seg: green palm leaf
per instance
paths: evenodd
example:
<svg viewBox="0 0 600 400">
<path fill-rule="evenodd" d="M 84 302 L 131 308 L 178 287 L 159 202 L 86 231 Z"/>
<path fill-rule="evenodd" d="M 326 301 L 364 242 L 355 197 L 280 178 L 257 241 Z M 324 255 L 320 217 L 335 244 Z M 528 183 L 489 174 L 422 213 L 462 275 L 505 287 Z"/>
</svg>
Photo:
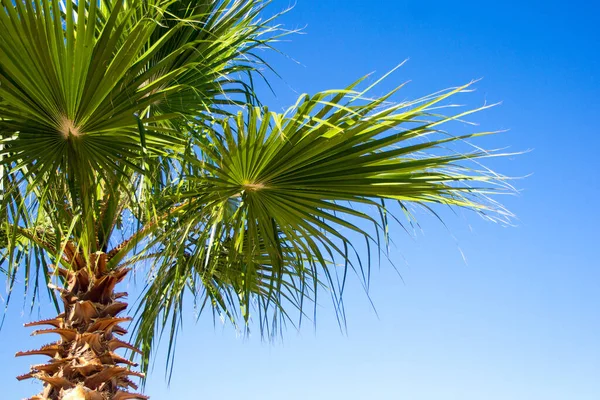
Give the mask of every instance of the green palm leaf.
<svg viewBox="0 0 600 400">
<path fill-rule="evenodd" d="M 283 114 L 270 112 L 265 108 L 249 106 L 235 117 L 228 117 L 196 131 L 196 157 L 188 157 L 192 173 L 183 176 L 176 186 L 166 188 L 162 196 L 180 207 L 148 245 L 160 253 L 153 273 L 155 277 L 139 306 L 138 344 L 149 352 L 156 334 L 169 325 L 170 343 L 174 340 L 185 291 L 190 289 L 203 309 L 206 304 L 236 324 L 239 315 L 248 327 L 252 309 L 256 310 L 260 328 L 265 333 L 273 332 L 286 321 L 294 323 L 288 308 L 296 308 L 301 316 L 306 314 L 306 304 L 315 304 L 321 286 L 332 296 L 343 319 L 341 297 L 344 285 L 336 280 L 352 269 L 364 277 L 368 276 L 372 257 L 384 250 L 388 231 L 388 215 L 409 210 L 407 204 L 417 204 L 429 209 L 434 204 L 471 209 L 486 218 L 502 221 L 510 217 L 510 213 L 488 198 L 489 194 L 511 191 L 505 178 L 479 166 L 477 159 L 502 155 L 477 148 L 467 152 L 450 152 L 445 148 L 494 132 L 484 132 L 453 136 L 441 131 L 440 126 L 487 107 L 445 116 L 440 114 L 446 99 L 468 90 L 469 84 L 414 101 L 395 104 L 388 101 L 396 90 L 376 100 L 367 99 L 368 92 L 354 89 L 360 81 L 345 89 L 301 96 L 296 105 Z M 368 248 L 378 249 L 360 258 L 354 239 L 356 235 L 364 237 Z"/>
<path fill-rule="evenodd" d="M 256 71 L 261 61 L 252 56 L 252 51 L 273 38 L 277 28 L 269 28 L 270 21 L 259 21 L 258 14 L 265 6 L 252 1 L 212 1 L 199 4 L 158 0 L 152 1 L 61 2 L 57 0 L 28 3 L 2 1 L 0 12 L 0 154 L 3 168 L 3 210 L 13 208 L 7 217 L 16 225 L 29 226 L 28 210 L 34 216 L 39 208 L 55 208 L 56 202 L 68 204 L 68 214 L 62 208 L 47 213 L 59 230 L 61 221 L 83 213 L 75 232 L 80 246 L 88 253 L 107 247 L 116 217 L 123 210 L 137 207 L 135 196 L 142 175 L 160 176 L 163 157 L 180 155 L 190 142 L 183 129 L 191 121 L 199 123 L 212 113 L 222 113 L 223 106 L 253 98 L 252 88 L 240 79 L 240 74 Z M 129 193 L 129 200 L 111 192 L 118 187 L 122 193 Z M 95 236 L 98 226 L 104 233 L 99 242 Z M 146 181 L 146 185 L 159 187 L 160 183 Z M 143 209 L 130 211 L 136 214 L 147 212 Z M 30 204 L 27 210 L 24 205 L 27 198 Z"/>
</svg>

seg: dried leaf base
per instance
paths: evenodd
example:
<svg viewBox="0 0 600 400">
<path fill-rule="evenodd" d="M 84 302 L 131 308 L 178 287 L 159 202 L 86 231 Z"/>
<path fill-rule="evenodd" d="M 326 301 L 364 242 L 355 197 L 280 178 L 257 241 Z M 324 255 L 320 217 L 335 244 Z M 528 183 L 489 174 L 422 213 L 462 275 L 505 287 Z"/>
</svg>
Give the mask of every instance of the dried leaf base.
<svg viewBox="0 0 600 400">
<path fill-rule="evenodd" d="M 127 308 L 127 303 L 118 300 L 126 296 L 126 293 L 114 293 L 114 287 L 127 275 L 128 270 L 105 271 L 106 254 L 100 253 L 93 257 L 93 268 L 67 270 L 60 268 L 56 270 L 66 281 L 66 288 L 51 287 L 59 291 L 64 304 L 64 312 L 53 319 L 26 324 L 27 327 L 48 326 L 31 334 L 58 334 L 61 340 L 46 345 L 37 350 L 18 352 L 16 356 L 42 355 L 50 357 L 50 362 L 32 366 L 30 372 L 17 378 L 21 380 L 35 378 L 44 382 L 44 391 L 28 400 L 108 400 L 149 399 L 146 396 L 128 391 L 137 389 L 137 385 L 129 377 L 143 377 L 143 374 L 131 370 L 136 364 L 116 353 L 117 350 L 123 348 L 138 352 L 137 348 L 117 338 L 127 332 L 119 324 L 131 320 L 117 316 Z"/>
</svg>

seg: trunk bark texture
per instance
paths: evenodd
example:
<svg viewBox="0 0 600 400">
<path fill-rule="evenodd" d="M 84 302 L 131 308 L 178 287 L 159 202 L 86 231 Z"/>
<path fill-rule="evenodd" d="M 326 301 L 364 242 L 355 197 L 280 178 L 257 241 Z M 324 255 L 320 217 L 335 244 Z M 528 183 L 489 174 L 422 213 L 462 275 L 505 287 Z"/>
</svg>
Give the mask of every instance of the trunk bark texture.
<svg viewBox="0 0 600 400">
<path fill-rule="evenodd" d="M 137 385 L 128 378 L 132 376 L 143 378 L 143 374 L 131 370 L 136 364 L 119 355 L 115 351 L 123 348 L 138 352 L 132 345 L 117 338 L 127 332 L 120 324 L 131 319 L 117 316 L 127 308 L 127 303 L 120 301 L 127 293 L 114 293 L 115 285 L 123 280 L 129 271 L 128 269 L 106 270 L 107 254 L 99 252 L 91 256 L 89 264 L 83 261 L 81 256 L 75 255 L 72 269 L 68 270 L 57 268 L 57 273 L 64 278 L 66 283 L 64 288 L 50 287 L 59 292 L 64 304 L 64 312 L 52 319 L 29 323 L 24 326 L 31 327 L 44 326 L 49 328 L 37 330 L 31 335 L 46 334 L 57 334 L 61 338 L 56 342 L 48 344 L 37 350 L 18 352 L 16 356 L 42 355 L 50 357 L 49 363 L 32 366 L 30 372 L 17 378 L 21 380 L 35 378 L 44 382 L 43 392 L 28 400 L 112 400 L 149 399 L 145 395 L 129 392 L 130 388 L 136 391 Z"/>
</svg>

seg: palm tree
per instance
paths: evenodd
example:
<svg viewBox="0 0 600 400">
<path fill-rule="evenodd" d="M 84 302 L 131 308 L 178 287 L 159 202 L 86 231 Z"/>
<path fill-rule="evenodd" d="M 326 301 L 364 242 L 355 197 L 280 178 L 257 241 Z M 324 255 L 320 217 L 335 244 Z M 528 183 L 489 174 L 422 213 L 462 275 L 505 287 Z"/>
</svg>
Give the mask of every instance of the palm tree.
<svg viewBox="0 0 600 400">
<path fill-rule="evenodd" d="M 261 19 L 266 3 L 254 0 L 0 0 L 0 193 L 1 199 L 0 262 L 11 290 L 20 279 L 36 299 L 45 284 L 59 315 L 27 325 L 39 327 L 33 334 L 55 334 L 59 340 L 35 350 L 19 352 L 17 356 L 42 355 L 50 358 L 17 379 L 35 378 L 43 381 L 43 391 L 30 399 L 146 399 L 132 379 L 144 376 L 156 335 L 165 331 L 173 342 L 186 293 L 191 293 L 200 311 L 209 310 L 247 327 L 252 315 L 263 332 L 276 332 L 297 311 L 301 317 L 320 292 L 330 293 L 339 308 L 343 287 L 334 277 L 353 269 L 368 273 L 371 256 L 361 257 L 350 237 L 361 235 L 376 254 L 386 248 L 388 222 L 397 212 L 412 218 L 411 205 L 441 204 L 473 210 L 488 218 L 502 218 L 510 215 L 487 196 L 506 189 L 505 179 L 471 161 L 497 154 L 479 149 L 457 152 L 447 149 L 487 133 L 452 136 L 440 130 L 440 126 L 481 109 L 441 115 L 446 99 L 468 90 L 469 84 L 411 101 L 393 103 L 390 98 L 398 89 L 374 99 L 362 79 L 343 89 L 302 96 L 286 113 L 270 112 L 256 97 L 252 83 L 267 66 L 256 52 L 269 47 L 286 32 L 271 19 Z M 127 295 L 114 290 L 132 269 L 143 269 L 148 275 L 147 286 L 134 316 L 132 343 L 123 340 Z M 141 372 L 135 372 L 133 358 L 116 352 L 121 348 L 141 355 Z"/>
</svg>

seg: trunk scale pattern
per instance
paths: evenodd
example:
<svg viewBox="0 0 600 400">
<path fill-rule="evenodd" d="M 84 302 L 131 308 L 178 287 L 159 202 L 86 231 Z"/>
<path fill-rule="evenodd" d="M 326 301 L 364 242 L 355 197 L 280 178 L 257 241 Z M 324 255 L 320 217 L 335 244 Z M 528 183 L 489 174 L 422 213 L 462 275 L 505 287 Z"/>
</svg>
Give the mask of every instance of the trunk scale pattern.
<svg viewBox="0 0 600 400">
<path fill-rule="evenodd" d="M 58 291 L 64 303 L 64 312 L 53 319 L 39 321 L 25 324 L 26 327 L 50 327 L 34 331 L 31 335 L 48 334 L 57 334 L 61 338 L 56 342 L 48 344 L 37 350 L 18 352 L 16 356 L 44 355 L 50 357 L 49 363 L 32 366 L 30 372 L 17 378 L 21 380 L 35 378 L 44 382 L 43 392 L 27 400 L 145 400 L 147 396 L 130 392 L 129 388 L 136 390 L 137 386 L 129 377 L 143 377 L 143 374 L 131 370 L 136 364 L 116 353 L 118 349 L 127 349 L 140 353 L 134 346 L 118 338 L 128 332 L 119 325 L 132 319 L 117 316 L 127 308 L 127 303 L 120 301 L 127 293 L 114 293 L 115 285 L 122 281 L 129 271 L 128 269 L 106 270 L 107 254 L 100 252 L 91 256 L 88 266 L 79 256 L 71 269 L 55 268 L 55 272 L 65 279 L 65 289 L 50 285 L 51 288 Z"/>
</svg>

